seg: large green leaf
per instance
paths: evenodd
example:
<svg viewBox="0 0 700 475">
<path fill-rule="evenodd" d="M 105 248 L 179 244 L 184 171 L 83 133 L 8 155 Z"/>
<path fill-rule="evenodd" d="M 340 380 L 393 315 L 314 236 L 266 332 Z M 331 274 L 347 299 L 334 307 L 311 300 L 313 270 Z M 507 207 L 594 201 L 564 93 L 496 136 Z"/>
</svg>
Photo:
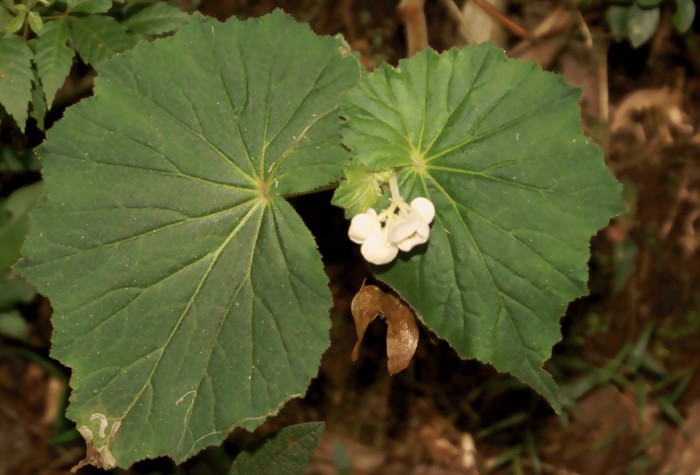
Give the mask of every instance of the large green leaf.
<svg viewBox="0 0 700 475">
<path fill-rule="evenodd" d="M 560 337 L 558 321 L 570 301 L 585 294 L 590 237 L 621 209 L 620 188 L 605 165 L 600 151 L 581 133 L 578 101 L 579 91 L 554 74 L 544 73 L 533 63 L 510 60 L 495 45 L 485 44 L 439 54 L 428 50 L 400 63 L 398 70 L 382 65 L 342 98 L 341 111 L 348 121 L 343 140 L 358 161 L 372 170 L 398 166 L 400 188 L 407 201 L 416 196 L 429 196 L 437 209 L 429 242 L 388 266 L 375 268 L 377 276 L 396 289 L 436 334 L 450 342 L 461 356 L 493 364 L 498 370 L 509 372 L 539 391 L 555 408 L 559 408 L 556 385 L 541 367 Z"/>
<path fill-rule="evenodd" d="M 292 396 L 303 394 L 328 344 L 330 293 L 313 237 L 283 196 L 305 193 L 338 179 L 347 154 L 339 140 L 338 96 L 356 83 L 361 67 L 343 40 L 319 37 L 279 11 L 259 20 L 219 22 L 197 16 L 171 38 L 140 46 L 101 65 L 94 96 L 71 108 L 50 131 L 42 150 L 46 195 L 35 214 L 19 271 L 49 297 L 55 310 L 52 355 L 72 369 L 72 396 L 68 414 L 92 441 L 101 457 L 94 464 L 128 466 L 136 460 L 166 454 L 180 461 L 221 440 L 235 427 L 254 428 Z"/>
<path fill-rule="evenodd" d="M 246 450 L 237 456 L 228 475 L 302 475 L 310 461 L 314 451 L 324 431 L 324 424 L 319 421 L 286 427 L 282 429 L 260 443 Z"/>
<path fill-rule="evenodd" d="M 65 80 L 71 69 L 74 52 L 65 45 L 70 36 L 68 21 L 64 18 L 59 18 L 46 24 L 43 28 L 36 42 L 35 50 L 35 61 L 46 99 L 46 103 L 49 108 L 52 104 L 57 90 L 64 84 Z"/>
<path fill-rule="evenodd" d="M 33 55 L 32 51 L 20 37 L 14 34 L 6 33 L 0 37 L 0 103 L 15 120 L 21 131 L 24 131 L 25 125 L 28 115 L 28 108 L 31 97 L 31 83 L 32 79 L 31 62 Z"/>
</svg>

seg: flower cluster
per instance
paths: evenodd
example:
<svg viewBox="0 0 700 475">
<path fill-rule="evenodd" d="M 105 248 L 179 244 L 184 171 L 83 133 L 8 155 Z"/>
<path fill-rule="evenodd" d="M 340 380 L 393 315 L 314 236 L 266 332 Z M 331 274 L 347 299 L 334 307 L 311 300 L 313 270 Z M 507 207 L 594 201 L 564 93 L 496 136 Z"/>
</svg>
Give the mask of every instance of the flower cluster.
<svg viewBox="0 0 700 475">
<path fill-rule="evenodd" d="M 348 233 L 351 240 L 356 243 L 361 245 L 361 253 L 368 262 L 377 265 L 387 264 L 395 258 L 400 250 L 407 252 L 417 245 L 427 242 L 430 232 L 430 225 L 435 215 L 435 209 L 433 204 L 429 199 L 422 197 L 417 197 L 408 204 L 399 195 L 394 176 L 390 182 L 392 190 L 392 201 L 388 208 L 378 214 L 373 208 L 352 218 Z"/>
</svg>

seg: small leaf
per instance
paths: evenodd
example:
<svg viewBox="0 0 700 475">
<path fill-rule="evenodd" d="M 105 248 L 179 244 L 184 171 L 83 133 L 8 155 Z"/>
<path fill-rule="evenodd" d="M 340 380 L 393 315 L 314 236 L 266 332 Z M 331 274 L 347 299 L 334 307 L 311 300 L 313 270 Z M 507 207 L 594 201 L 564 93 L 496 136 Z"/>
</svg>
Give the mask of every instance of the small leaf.
<svg viewBox="0 0 700 475">
<path fill-rule="evenodd" d="M 23 133 L 28 115 L 28 108 L 31 97 L 32 74 L 31 65 L 33 54 L 31 50 L 21 38 L 16 35 L 8 33 L 0 37 L 0 84 L 0 103 L 15 120 L 19 128 Z"/>
<path fill-rule="evenodd" d="M 276 475 L 302 475 L 307 467 L 324 431 L 324 424 L 320 422 L 312 422 L 285 427 L 262 442 L 241 452 L 234 461 L 228 475 L 251 475 L 255 474 Z"/>
<path fill-rule="evenodd" d="M 696 12 L 695 0 L 677 0 L 677 7 L 673 17 L 673 24 L 677 31 L 684 33 L 692 26 Z"/>
<path fill-rule="evenodd" d="M 6 270 L 0 273 L 0 310 L 7 310 L 20 304 L 27 304 L 31 302 L 36 295 L 36 290 L 16 273 L 10 270 Z"/>
<path fill-rule="evenodd" d="M 44 130 L 45 126 L 44 122 L 47 110 L 47 104 L 46 104 L 44 91 L 38 76 L 36 69 L 32 70 L 33 75 L 32 86 L 33 84 L 32 93 L 32 99 L 30 107 L 29 116 L 35 120 L 39 129 L 40 130 Z"/>
<path fill-rule="evenodd" d="M 0 172 L 5 171 L 19 172 L 32 171 L 37 171 L 41 168 L 36 154 L 32 151 L 19 147 L 15 147 L 5 144 L 7 145 L 0 145 Z"/>
<path fill-rule="evenodd" d="M 124 21 L 123 23 L 129 30 L 139 34 L 152 35 L 159 35 L 173 31 L 188 20 L 191 15 L 174 6 L 162 2 L 158 2 L 146 7 Z"/>
<path fill-rule="evenodd" d="M 627 34 L 631 44 L 635 49 L 648 41 L 656 31 L 660 18 L 660 12 L 658 8 L 647 10 L 642 9 L 636 4 L 629 9 L 627 23 Z"/>
<path fill-rule="evenodd" d="M 374 285 L 364 285 L 353 299 L 351 305 L 351 311 L 355 322 L 358 339 L 353 350 L 352 357 L 353 362 L 357 360 L 360 345 L 367 327 L 377 316 L 381 315 L 385 317 L 387 325 L 387 335 L 386 342 L 388 371 L 391 376 L 407 368 L 417 348 L 419 336 L 419 331 L 415 321 L 415 316 L 412 310 L 408 306 L 395 296 L 385 292 Z"/>
<path fill-rule="evenodd" d="M 345 167 L 344 172 L 345 177 L 334 193 L 332 203 L 337 206 L 345 208 L 345 218 L 351 218 L 355 215 L 364 212 L 375 205 L 385 192 L 381 188 L 382 183 L 386 183 L 392 171 L 370 172 L 360 163 L 352 162 Z"/>
<path fill-rule="evenodd" d="M 26 17 L 27 11 L 23 10 L 7 24 L 6 31 L 9 33 L 14 33 L 20 30 L 24 24 Z"/>
<path fill-rule="evenodd" d="M 12 310 L 7 312 L 0 312 L 0 336 L 21 341 L 25 341 L 29 338 L 30 330 L 29 325 L 18 310 Z"/>
<path fill-rule="evenodd" d="M 70 26 L 75 49 L 82 59 L 88 64 L 94 66 L 117 53 L 124 51 L 134 46 L 135 38 L 127 33 L 126 28 L 111 17 L 95 15 L 84 17 L 69 17 Z"/>
<path fill-rule="evenodd" d="M 67 13 L 80 13 L 95 14 L 108 12 L 112 5 L 112 0 L 67 0 Z"/>
<path fill-rule="evenodd" d="M 479 359 L 515 376 L 541 393 L 556 410 L 559 406 L 557 386 L 542 366 L 560 336 L 558 321 L 570 301 L 586 293 L 590 237 L 622 209 L 620 187 L 606 167 L 600 150 L 583 135 L 580 125 L 579 90 L 565 83 L 559 76 L 543 72 L 535 63 L 512 60 L 491 43 L 437 53 L 428 49 L 400 63 L 397 69 L 382 64 L 341 98 L 341 113 L 346 119 L 343 139 L 356 161 L 373 170 L 396 166 L 402 196 L 407 200 L 423 195 L 435 203 L 436 213 L 427 244 L 389 265 L 374 268 L 375 275 L 396 290 L 430 329 L 450 343 L 462 357 Z"/>
<path fill-rule="evenodd" d="M 613 6 L 608 7 L 605 12 L 605 19 L 610 29 L 613 38 L 617 43 L 627 38 L 627 25 L 630 7 L 626 6 Z"/>
<path fill-rule="evenodd" d="M 28 19 L 29 25 L 31 29 L 35 34 L 39 34 L 41 32 L 43 25 L 43 21 L 40 15 L 36 12 L 32 11 L 28 13 Z"/>
<path fill-rule="evenodd" d="M 15 17 L 7 8 L 0 6 L 0 32 L 7 30 L 7 26 Z"/>
<path fill-rule="evenodd" d="M 13 192 L 6 200 L 0 212 L 9 216 L 8 220 L 0 225 L 0 270 L 4 269 L 12 265 L 20 256 L 20 250 L 28 230 L 29 221 L 28 218 L 28 213 L 36 207 L 42 194 L 42 184 L 41 182 L 22 187 Z"/>
<path fill-rule="evenodd" d="M 91 458 L 96 464 L 129 466 L 138 460 L 166 454 L 180 463 L 207 446 L 220 443 L 236 426 L 252 430 L 289 399 L 304 393 L 330 340 L 328 310 L 333 302 L 314 238 L 284 196 L 308 193 L 339 178 L 348 156 L 339 139 L 338 97 L 356 83 L 361 67 L 342 39 L 319 36 L 281 12 L 245 22 L 232 19 L 224 23 L 197 15 L 173 36 L 141 45 L 98 66 L 94 95 L 69 108 L 49 132 L 41 149 L 46 195 L 33 217 L 22 260 L 15 267 L 50 298 L 54 311 L 51 355 L 72 369 L 72 394 L 67 416 L 93 432 Z M 119 429 L 112 438 L 96 438 L 93 417 Z"/>
<path fill-rule="evenodd" d="M 39 76 L 41 80 L 48 108 L 52 105 L 57 91 L 64 84 L 65 80 L 71 69 L 74 52 L 65 44 L 70 36 L 68 21 L 64 18 L 59 18 L 45 25 L 36 42 L 35 60 Z"/>
</svg>

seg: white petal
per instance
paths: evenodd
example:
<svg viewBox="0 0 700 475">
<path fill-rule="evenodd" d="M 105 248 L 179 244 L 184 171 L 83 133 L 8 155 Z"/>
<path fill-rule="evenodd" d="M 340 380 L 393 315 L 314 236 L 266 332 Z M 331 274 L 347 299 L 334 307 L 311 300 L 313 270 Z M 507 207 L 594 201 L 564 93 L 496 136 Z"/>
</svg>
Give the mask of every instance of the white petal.
<svg viewBox="0 0 700 475">
<path fill-rule="evenodd" d="M 398 248 L 403 252 L 407 252 L 411 250 L 414 246 L 420 245 L 428 241 L 429 235 L 429 227 L 424 223 L 426 232 L 417 232 L 405 239 L 397 243 Z"/>
<path fill-rule="evenodd" d="M 402 251 L 404 252 L 408 252 L 412 250 L 412 248 L 421 243 L 416 242 L 417 238 L 418 239 L 416 235 L 413 235 L 415 236 L 405 239 L 399 243 L 398 244 L 398 248 Z"/>
<path fill-rule="evenodd" d="M 386 240 L 386 234 L 381 230 L 368 236 L 361 247 L 361 253 L 366 260 L 371 263 L 377 265 L 381 265 L 389 263 L 398 255 L 398 248 Z"/>
<path fill-rule="evenodd" d="M 424 197 L 417 197 L 411 201 L 410 205 L 412 210 L 419 214 L 425 222 L 429 224 L 433 221 L 435 214 L 435 208 L 432 202 L 428 199 Z"/>
<path fill-rule="evenodd" d="M 397 216 L 387 222 L 387 236 L 389 241 L 393 243 L 397 243 L 413 235 L 423 223 L 424 225 L 422 217 L 417 213 L 410 210 L 406 216 Z"/>
<path fill-rule="evenodd" d="M 363 213 L 361 213 L 352 218 L 348 233 L 349 238 L 354 242 L 358 244 L 362 244 L 368 236 L 374 232 L 381 230 L 381 226 L 376 211 L 370 208 L 370 209 Z"/>
</svg>

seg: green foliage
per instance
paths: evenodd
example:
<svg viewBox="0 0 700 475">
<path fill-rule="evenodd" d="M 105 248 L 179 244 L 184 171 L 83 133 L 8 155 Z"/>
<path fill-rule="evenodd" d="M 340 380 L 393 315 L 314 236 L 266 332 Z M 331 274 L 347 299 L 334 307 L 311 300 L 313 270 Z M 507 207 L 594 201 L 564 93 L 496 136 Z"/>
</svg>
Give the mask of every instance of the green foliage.
<svg viewBox="0 0 700 475">
<path fill-rule="evenodd" d="M 71 34 L 68 19 L 60 18 L 47 24 L 42 30 L 35 44 L 35 62 L 38 74 L 41 80 L 47 106 L 52 105 L 57 90 L 61 87 L 71 68 L 74 52 L 67 44 Z"/>
<path fill-rule="evenodd" d="M 28 228 L 29 222 L 28 213 L 37 205 L 42 194 L 43 188 L 41 182 L 37 184 L 26 186 L 17 190 L 11 195 L 4 202 L 0 202 L 1 207 L 0 210 L 0 270 L 4 270 L 13 264 L 20 256 L 20 250 L 25 238 Z"/>
<path fill-rule="evenodd" d="M 7 270 L 0 275 L 0 311 L 9 311 L 19 304 L 28 304 L 34 297 L 37 293 L 32 286 L 27 283 L 13 272 Z"/>
<path fill-rule="evenodd" d="M 28 214 L 38 203 L 42 193 L 43 187 L 41 182 L 18 189 L 5 200 L 0 200 L 0 337 L 4 337 L 19 340 L 26 340 L 29 335 L 29 326 L 20 313 L 15 307 L 20 304 L 28 304 L 36 294 L 35 290 L 15 273 L 7 268 L 20 257 L 20 249 L 27 233 L 29 221 Z"/>
<path fill-rule="evenodd" d="M 23 149 L 0 143 L 0 172 L 18 172 L 35 171 L 40 169 L 38 158 L 33 152 Z"/>
<path fill-rule="evenodd" d="M 142 46 L 100 65 L 94 96 L 69 109 L 49 133 L 42 150 L 46 196 L 34 219 L 19 269 L 51 300 L 55 312 L 52 355 L 72 368 L 72 399 L 67 414 L 89 433 L 97 434 L 101 417 L 115 433 L 91 439 L 104 455 L 95 464 L 128 466 L 139 459 L 166 454 L 181 462 L 208 445 L 221 442 L 234 427 L 254 428 L 292 396 L 303 394 L 328 344 L 330 293 L 314 239 L 284 197 L 311 191 L 338 179 L 348 154 L 339 143 L 338 97 L 358 80 L 360 65 L 343 40 L 318 37 L 279 11 L 260 20 L 224 23 L 196 16 L 172 38 Z"/>
<path fill-rule="evenodd" d="M 286 427 L 252 447 L 239 454 L 232 465 L 229 475 L 299 475 L 303 474 L 324 431 L 324 423 L 313 422 Z"/>
<path fill-rule="evenodd" d="M 95 15 L 83 17 L 73 17 L 69 19 L 73 43 L 76 51 L 86 63 L 94 66 L 115 54 L 131 48 L 135 43 L 135 38 L 129 35 L 125 27 L 111 17 Z"/>
<path fill-rule="evenodd" d="M 36 213 L 17 270 L 51 300 L 54 309 L 52 355 L 72 369 L 70 416 L 91 449 L 85 462 L 107 469 L 166 454 L 180 462 L 209 445 L 220 443 L 236 426 L 252 430 L 290 398 L 304 393 L 328 344 L 330 293 L 314 238 L 286 199 L 333 184 L 346 174 L 333 199 L 350 217 L 388 201 L 387 178 L 396 174 L 402 197 L 429 197 L 436 209 L 429 240 L 390 265 L 372 268 L 376 275 L 398 291 L 429 328 L 452 345 L 463 358 L 476 358 L 529 384 L 559 410 L 558 391 L 551 376 L 541 368 L 560 336 L 558 321 L 570 301 L 586 293 L 589 238 L 622 208 L 619 187 L 602 160 L 602 154 L 581 132 L 577 90 L 533 64 L 510 60 L 493 45 L 473 46 L 440 54 L 428 49 L 394 68 L 384 65 L 360 79 L 360 63 L 341 38 L 319 37 L 281 12 L 245 22 L 233 19 L 223 24 L 197 15 L 172 37 L 128 50 L 142 34 L 161 34 L 189 17 L 158 4 L 120 10 L 124 15 L 105 16 L 122 6 L 101 0 L 73 0 L 62 17 L 44 23 L 32 44 L 36 66 L 33 115 L 41 120 L 36 104 L 53 101 L 75 53 L 98 70 L 94 95 L 66 111 L 38 152 L 44 160 L 45 194 Z M 242 455 L 230 473 L 256 472 L 296 473 L 320 434 L 318 425 L 289 429 L 254 453 Z M 290 471 L 279 471 L 270 453 L 303 448 Z M 16 35 L 13 45 L 27 47 Z"/>
<path fill-rule="evenodd" d="M 17 5 L 0 4 L 0 57 L 4 58 L 0 65 L 0 104 L 23 131 L 28 117 L 36 118 L 39 128 L 43 128 L 43 118 L 69 73 L 76 53 L 85 63 L 94 66 L 117 53 L 130 49 L 141 39 L 166 34 L 173 31 L 189 19 L 189 14 L 159 0 L 134 8 L 107 0 L 68 0 L 64 2 L 52 2 L 44 0 L 27 0 Z"/>
<path fill-rule="evenodd" d="M 73 14 L 77 13 L 96 14 L 108 12 L 112 5 L 112 0 L 66 0 L 67 8 L 67 12 Z"/>
<path fill-rule="evenodd" d="M 172 31 L 187 21 L 189 17 L 187 13 L 166 3 L 155 3 L 145 7 L 125 20 L 124 25 L 132 32 L 145 35 L 160 35 Z"/>
<path fill-rule="evenodd" d="M 463 358 L 476 358 L 514 375 L 537 390 L 557 409 L 559 405 L 556 385 L 541 367 L 560 337 L 558 321 L 570 301 L 586 293 L 590 237 L 622 209 L 619 186 L 605 166 L 601 152 L 581 133 L 577 90 L 531 63 L 510 60 L 494 45 L 478 45 L 438 55 L 430 49 L 400 63 L 397 70 L 383 64 L 343 97 L 340 108 L 348 123 L 342 135 L 355 160 L 369 170 L 398 169 L 401 194 L 409 200 L 417 196 L 427 196 L 438 209 L 427 246 L 394 264 L 373 269 L 377 276 L 399 292 L 432 331 L 449 342 Z"/>
<path fill-rule="evenodd" d="M 24 131 L 24 125 L 28 116 L 28 105 L 31 99 L 31 90 L 32 74 L 31 69 L 32 51 L 18 36 L 7 33 L 0 37 L 0 76 L 0 103 L 19 125 L 21 130 Z"/>
<path fill-rule="evenodd" d="M 363 212 L 372 207 L 380 200 L 385 193 L 382 187 L 387 181 L 392 171 L 369 172 L 362 163 L 351 162 L 344 169 L 345 180 L 339 186 L 334 194 L 333 201 L 334 205 L 344 208 L 346 217 L 350 218 L 359 213 Z"/>
<path fill-rule="evenodd" d="M 612 4 L 606 8 L 605 18 L 615 41 L 628 40 L 632 46 L 636 48 L 648 42 L 656 31 L 661 17 L 662 0 L 638 0 L 622 5 Z M 677 0 L 675 12 L 673 16 L 673 25 L 678 32 L 684 33 L 691 27 L 695 14 L 695 5 L 693 0 Z"/>
<path fill-rule="evenodd" d="M 679 32 L 684 33 L 692 26 L 696 12 L 695 0 L 677 0 L 677 7 L 673 17 L 673 25 Z"/>
</svg>

